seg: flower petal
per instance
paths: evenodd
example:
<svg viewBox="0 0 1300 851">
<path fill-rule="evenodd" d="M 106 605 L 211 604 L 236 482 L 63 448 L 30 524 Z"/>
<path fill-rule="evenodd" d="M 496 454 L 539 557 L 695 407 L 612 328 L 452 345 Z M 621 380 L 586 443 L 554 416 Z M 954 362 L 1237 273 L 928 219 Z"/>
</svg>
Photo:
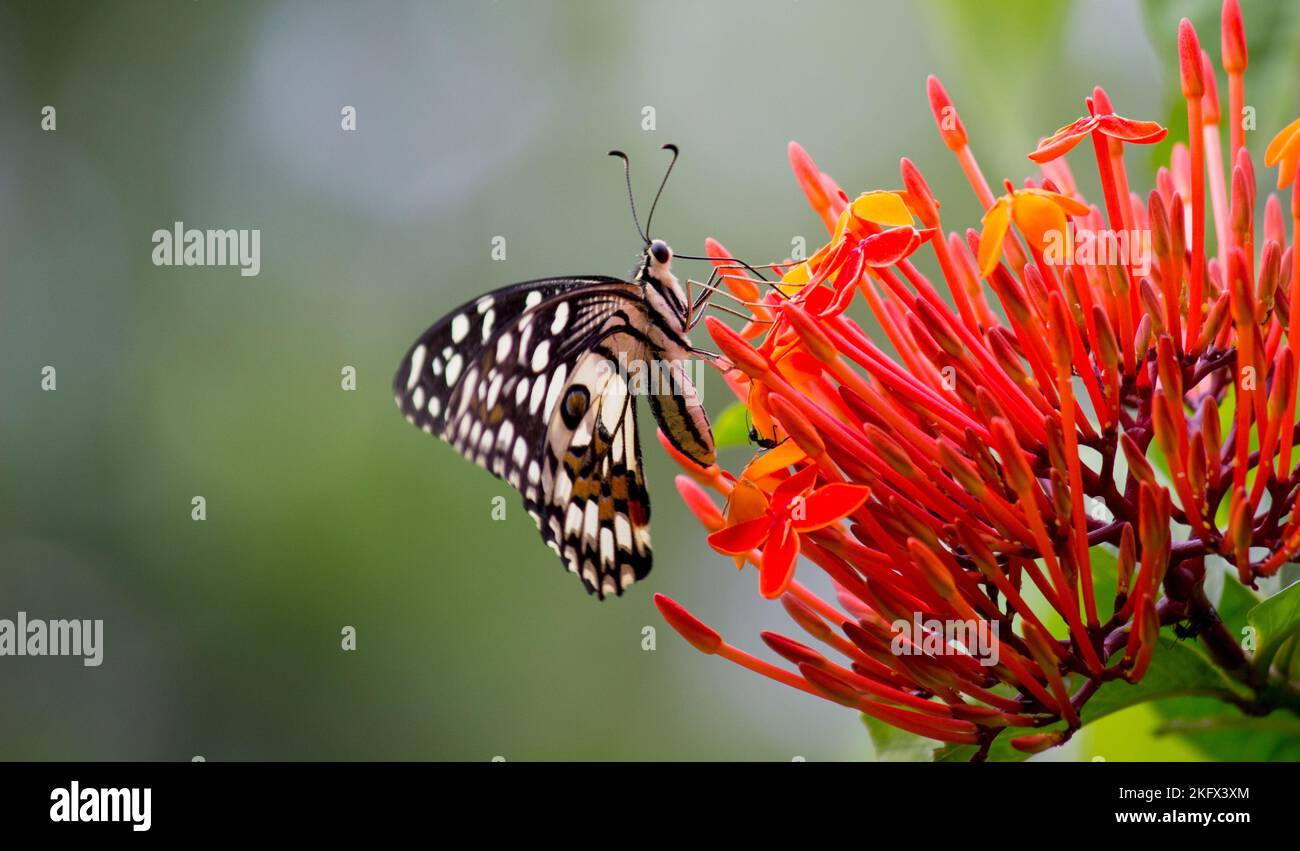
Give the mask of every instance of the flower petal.
<svg viewBox="0 0 1300 851">
<path fill-rule="evenodd" d="M 833 316 L 841 314 L 847 309 L 858 290 L 857 285 L 862 273 L 864 263 L 863 252 L 857 249 L 846 260 L 845 265 L 837 272 L 834 297 L 830 302 L 818 315 L 824 316 Z"/>
<path fill-rule="evenodd" d="M 807 457 L 805 452 L 793 441 L 787 440 L 771 450 L 756 457 L 744 471 L 744 476 L 754 482 L 758 482 L 766 478 L 779 470 L 783 470 L 803 460 Z"/>
<path fill-rule="evenodd" d="M 1264 163 L 1266 167 L 1272 167 L 1282 159 L 1284 149 L 1300 145 L 1300 118 L 1298 118 L 1273 137 L 1266 149 Z"/>
<path fill-rule="evenodd" d="M 896 227 L 911 226 L 915 223 L 913 217 L 899 193 L 895 191 L 876 190 L 863 193 L 855 199 L 850 208 L 854 217 L 886 227 Z"/>
<path fill-rule="evenodd" d="M 1001 257 L 1003 242 L 1010 225 L 1012 201 L 1009 197 L 1003 196 L 985 213 L 979 244 L 978 260 L 981 276 L 986 277 L 991 274 Z"/>
<path fill-rule="evenodd" d="M 783 512 L 793 498 L 811 489 L 815 483 L 818 471 L 815 464 L 810 464 L 792 475 L 778 486 L 772 494 L 771 509 L 773 513 Z"/>
<path fill-rule="evenodd" d="M 1278 190 L 1286 189 L 1295 180 L 1297 165 L 1300 161 L 1300 145 L 1296 149 L 1289 151 L 1282 159 L 1279 164 Z M 1299 133 L 1296 138 L 1300 138 Z"/>
<path fill-rule="evenodd" d="M 1148 144 L 1158 142 L 1166 136 L 1167 130 L 1157 122 L 1135 120 L 1112 114 L 1107 114 L 1096 117 L 1096 128 L 1110 137 L 1133 144 Z"/>
<path fill-rule="evenodd" d="M 733 526 L 766 515 L 769 503 L 766 495 L 749 477 L 743 476 L 732 489 L 726 508 L 726 525 Z"/>
<path fill-rule="evenodd" d="M 707 540 L 710 546 L 724 554 L 737 556 L 746 554 L 767 540 L 772 523 L 770 517 L 764 516 L 722 529 L 709 535 Z"/>
<path fill-rule="evenodd" d="M 805 310 L 815 315 L 819 315 L 825 311 L 835 298 L 834 291 L 827 287 L 815 287 L 804 290 L 801 302 Z"/>
<path fill-rule="evenodd" d="M 1079 118 L 1074 122 L 1059 129 L 1051 136 L 1041 142 L 1036 150 L 1027 156 L 1033 161 L 1041 164 L 1055 159 L 1067 153 L 1092 131 L 1096 118 Z"/>
<path fill-rule="evenodd" d="M 920 243 L 920 239 L 915 229 L 911 227 L 900 227 L 869 236 L 860 243 L 864 264 L 874 267 L 884 267 L 894 265 L 912 253 Z"/>
<path fill-rule="evenodd" d="M 864 504 L 871 492 L 869 486 L 844 483 L 831 483 L 808 494 L 802 501 L 801 506 L 797 506 L 790 512 L 794 528 L 800 532 L 813 531 L 832 524 L 854 512 Z"/>
<path fill-rule="evenodd" d="M 1067 215 L 1074 216 L 1085 216 L 1092 210 L 1088 205 L 1068 195 L 1062 193 L 1034 187 L 1018 190 L 1017 195 L 1034 195 L 1049 199 L 1062 208 Z"/>
<path fill-rule="evenodd" d="M 1066 216 L 1062 209 L 1054 200 L 1026 192 L 1017 193 L 1013 202 L 1013 218 L 1018 228 L 1032 247 L 1040 253 L 1045 249 L 1048 238 L 1055 234 L 1060 244 L 1064 245 L 1067 229 Z"/>
<path fill-rule="evenodd" d="M 774 530 L 764 550 L 760 565 L 760 593 L 766 599 L 776 599 L 786 592 L 793 577 L 800 548 L 799 535 L 787 524 L 781 528 Z"/>
</svg>

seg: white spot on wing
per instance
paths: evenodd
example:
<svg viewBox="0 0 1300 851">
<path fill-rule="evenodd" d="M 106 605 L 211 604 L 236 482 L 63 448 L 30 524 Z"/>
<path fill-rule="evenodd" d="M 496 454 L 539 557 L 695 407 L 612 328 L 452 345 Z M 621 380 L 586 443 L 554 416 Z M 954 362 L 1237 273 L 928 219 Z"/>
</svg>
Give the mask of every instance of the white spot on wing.
<svg viewBox="0 0 1300 851">
<path fill-rule="evenodd" d="M 623 416 L 626 405 L 627 391 L 627 385 L 621 380 L 612 380 L 607 382 L 601 400 L 601 421 L 606 432 L 612 433 Z"/>
<path fill-rule="evenodd" d="M 535 290 L 527 294 L 525 301 L 525 309 L 531 308 L 537 305 L 542 299 L 541 291 Z"/>
<path fill-rule="evenodd" d="M 462 359 L 459 354 L 455 354 L 448 362 L 446 368 L 446 381 L 448 386 L 454 385 L 459 377 L 462 367 Z"/>
<path fill-rule="evenodd" d="M 459 314 L 453 320 L 451 326 L 451 334 L 453 342 L 459 343 L 467 336 L 470 326 L 469 318 L 464 314 Z"/>
<path fill-rule="evenodd" d="M 612 568 L 615 561 L 615 556 L 614 537 L 612 532 L 607 526 L 600 529 L 599 541 L 600 559 L 603 566 L 607 564 Z"/>
<path fill-rule="evenodd" d="M 550 340 L 543 340 L 537 345 L 532 354 L 531 359 L 531 367 L 534 372 L 539 372 L 546 368 L 549 358 Z"/>
<path fill-rule="evenodd" d="M 630 523 L 626 515 L 619 513 L 614 516 L 614 528 L 615 538 L 620 548 L 630 551 L 632 548 L 632 532 Z"/>
<path fill-rule="evenodd" d="M 550 329 L 552 334 L 558 334 L 564 328 L 568 321 L 570 310 L 569 306 L 567 302 L 560 302 L 556 309 Z"/>
<path fill-rule="evenodd" d="M 419 374 L 423 366 L 426 355 L 426 347 L 422 344 L 416 347 L 411 356 L 410 365 L 410 369 L 407 382 L 407 391 L 409 392 L 418 382 Z"/>
<path fill-rule="evenodd" d="M 567 366 L 562 363 L 556 370 L 551 380 L 550 389 L 546 396 L 544 422 L 549 423 L 558 400 L 559 395 L 563 388 L 567 372 Z"/>
<path fill-rule="evenodd" d="M 530 403 L 530 412 L 534 415 L 538 414 L 541 404 L 546 392 L 547 383 L 544 377 L 539 376 L 534 382 Z"/>
<path fill-rule="evenodd" d="M 519 327 L 521 328 L 518 356 L 518 363 L 524 364 L 527 357 L 527 350 L 532 330 L 532 326 L 530 321 L 526 322 L 521 322 Z M 532 320 L 531 316 L 526 319 Z"/>
</svg>

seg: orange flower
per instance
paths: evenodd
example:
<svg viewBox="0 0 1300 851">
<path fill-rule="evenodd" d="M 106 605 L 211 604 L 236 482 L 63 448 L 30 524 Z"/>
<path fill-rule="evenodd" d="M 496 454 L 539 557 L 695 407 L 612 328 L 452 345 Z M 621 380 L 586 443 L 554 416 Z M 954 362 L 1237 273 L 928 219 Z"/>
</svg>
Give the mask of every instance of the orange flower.
<svg viewBox="0 0 1300 851">
<path fill-rule="evenodd" d="M 1036 150 L 1028 155 L 1031 160 L 1041 164 L 1058 158 L 1069 152 L 1083 139 L 1096 132 L 1124 142 L 1139 144 L 1151 144 L 1162 140 L 1168 131 L 1156 122 L 1135 120 L 1112 114 L 1103 114 L 1078 119 L 1070 124 L 1060 128 L 1053 134 L 1041 142 Z"/>
<path fill-rule="evenodd" d="M 939 127 L 985 212 L 979 240 L 940 232 L 938 204 L 911 160 L 901 161 L 902 191 L 871 191 L 852 199 L 796 144 L 789 146 L 796 179 L 832 237 L 763 297 L 764 316 L 740 333 L 713 316 L 704 322 L 730 369 L 727 380 L 768 445 L 736 476 L 715 467 L 703 472 L 682 455 L 679 488 L 717 550 L 759 567 L 762 596 L 776 598 L 819 648 L 768 632 L 761 638 L 791 666 L 772 665 L 737 648 L 670 600 L 656 599 L 668 622 L 700 650 L 921 736 L 975 747 L 971 758 L 982 759 L 1006 728 L 1013 748 L 1034 753 L 1066 742 L 1081 724 L 1081 706 L 1112 681 L 1137 682 L 1160 659 L 1162 626 L 1197 624 L 1208 652 L 1226 672 L 1249 672 L 1253 666 L 1203 594 L 1207 555 L 1231 561 L 1247 585 L 1300 558 L 1300 466 L 1294 452 L 1300 373 L 1300 264 L 1293 259 L 1300 226 L 1300 186 L 1292 187 L 1290 239 L 1277 194 L 1264 201 L 1263 239 L 1256 239 L 1251 156 L 1234 142 L 1229 192 L 1204 192 L 1218 168 L 1220 120 L 1241 111 L 1212 109 L 1213 73 L 1187 20 L 1179 26 L 1180 72 L 1192 135 L 1142 204 L 1123 167 L 1123 142 L 1151 143 L 1166 135 L 1160 125 L 1115 117 L 1104 90 L 1094 89 L 1085 117 L 1045 139 L 1030 159 L 1047 164 L 1090 135 L 1110 228 L 1153 232 L 1150 275 L 1129 260 L 1074 257 L 1068 242 L 1071 217 L 1103 218 L 1083 202 L 1063 161 L 996 199 L 982 174 L 948 95 L 933 77 L 926 85 Z M 1231 102 L 1240 105 L 1246 54 L 1236 0 L 1224 5 L 1224 54 Z M 954 621 L 979 630 L 1013 626 L 993 663 L 971 644 L 929 643 Z M 1272 139 L 1265 162 L 1282 167 L 1281 186 L 1293 185 L 1300 160 L 1300 119 Z M 1207 218 L 1232 225 L 1215 284 L 1205 246 Z M 1097 548 L 1117 551 L 1116 594 L 1107 601 L 1095 579 Z M 833 600 L 792 579 L 800 554 L 834 584 Z M 906 257 L 923 243 L 932 250 L 946 294 Z M 870 333 L 844 309 L 860 294 L 880 333 Z M 1056 232 L 1071 264 L 1056 270 L 1050 241 Z M 1014 224 L 1033 254 L 1032 264 L 1008 234 Z M 981 272 L 1006 312 L 1006 322 L 995 315 Z M 1159 451 L 1169 476 L 1158 478 L 1147 454 Z M 725 517 L 705 488 L 727 497 Z M 1221 434 L 1221 410 L 1235 421 Z"/>
<path fill-rule="evenodd" d="M 1012 191 L 998 199 L 985 215 L 979 244 L 978 261 L 981 275 L 986 277 L 991 274 L 1001 257 L 1005 237 L 1013 220 L 1021 232 L 1037 251 L 1043 252 L 1054 233 L 1061 240 L 1068 240 L 1067 216 L 1084 216 L 1091 210 L 1087 205 L 1060 193 L 1034 188 Z M 1068 254 L 1068 242 L 1061 242 L 1062 246 Z"/>
<path fill-rule="evenodd" d="M 836 223 L 831 240 L 804 263 L 796 265 L 783 276 L 781 286 L 786 293 L 805 297 L 821 283 L 830 283 L 836 295 L 825 309 L 825 315 L 838 314 L 846 308 L 854 293 L 858 280 L 866 267 L 883 268 L 897 264 L 914 252 L 930 232 L 916 229 L 914 218 L 905 200 L 906 192 L 878 190 L 863 193 L 843 210 Z"/>
<path fill-rule="evenodd" d="M 1271 167 L 1280 164 L 1277 187 L 1279 190 L 1287 188 L 1294 181 L 1297 171 L 1297 166 L 1300 162 L 1300 117 L 1278 133 L 1270 142 L 1265 152 L 1265 167 Z"/>
<path fill-rule="evenodd" d="M 800 547 L 800 535 L 826 527 L 855 512 L 870 496 L 870 488 L 863 485 L 832 483 L 816 489 L 817 467 L 809 465 L 776 487 L 769 502 L 756 487 L 743 488 L 738 486 L 732 497 L 732 506 L 742 503 L 736 511 L 728 510 L 728 526 L 708 536 L 708 543 L 721 553 L 743 557 L 759 546 L 763 548 L 760 566 L 760 592 L 766 599 L 774 599 L 785 593 L 793 576 Z"/>
</svg>

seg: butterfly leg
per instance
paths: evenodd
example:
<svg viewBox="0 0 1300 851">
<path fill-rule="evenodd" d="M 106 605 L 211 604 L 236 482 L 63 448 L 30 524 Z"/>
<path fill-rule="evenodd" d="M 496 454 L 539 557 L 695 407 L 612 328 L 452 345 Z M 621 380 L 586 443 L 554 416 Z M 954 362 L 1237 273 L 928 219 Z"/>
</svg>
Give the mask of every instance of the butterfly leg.
<svg viewBox="0 0 1300 851">
<path fill-rule="evenodd" d="M 688 295 L 687 301 L 691 306 L 688 313 L 687 324 L 687 329 L 694 328 L 698 322 L 698 318 L 711 296 L 716 290 L 713 283 L 719 271 L 715 268 L 711 272 L 707 281 L 702 286 L 702 292 L 698 298 L 694 297 L 692 293 L 693 286 L 698 283 L 689 278 L 686 279 Z"/>
<path fill-rule="evenodd" d="M 692 346 L 688 349 L 691 353 L 707 361 L 716 368 L 725 373 L 734 368 L 734 364 L 720 354 L 696 346 Z"/>
<path fill-rule="evenodd" d="M 697 285 L 705 291 L 697 298 L 688 295 L 688 301 L 691 301 L 691 309 L 688 315 L 687 330 L 693 329 L 703 318 L 703 309 L 710 307 L 756 324 L 772 324 L 771 320 L 759 319 L 752 315 L 741 312 L 710 301 L 713 294 L 722 295 L 740 305 L 752 308 L 763 306 L 760 302 L 746 301 L 720 288 L 712 282 L 718 273 L 716 269 L 711 275 L 708 282 L 702 283 L 687 279 L 688 293 Z"/>
</svg>

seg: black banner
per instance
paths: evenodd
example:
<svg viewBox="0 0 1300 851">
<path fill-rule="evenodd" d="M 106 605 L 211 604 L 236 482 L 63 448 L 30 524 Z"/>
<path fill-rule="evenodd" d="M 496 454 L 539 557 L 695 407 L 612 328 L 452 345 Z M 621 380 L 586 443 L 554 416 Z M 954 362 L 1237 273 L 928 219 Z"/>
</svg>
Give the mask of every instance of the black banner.
<svg viewBox="0 0 1300 851">
<path fill-rule="evenodd" d="M 933 829 L 936 839 L 959 830 L 969 839 L 1052 835 L 1041 831 L 1110 830 L 1180 838 L 1191 833 L 1229 837 L 1257 828 L 1284 829 L 1294 822 L 1294 766 L 1286 764 L 1171 764 L 1071 763 L 955 765 L 913 764 L 549 764 L 523 763 L 261 764 L 257 763 L 111 764 L 42 763 L 0 765 L 0 810 L 5 828 L 85 839 L 100 838 L 253 836 L 268 832 L 333 838 L 376 830 L 458 826 L 506 835 L 513 830 L 624 831 L 633 823 L 669 831 L 716 825 L 736 834 L 777 822 L 828 828 L 841 839 L 894 828 L 920 839 Z"/>
</svg>

